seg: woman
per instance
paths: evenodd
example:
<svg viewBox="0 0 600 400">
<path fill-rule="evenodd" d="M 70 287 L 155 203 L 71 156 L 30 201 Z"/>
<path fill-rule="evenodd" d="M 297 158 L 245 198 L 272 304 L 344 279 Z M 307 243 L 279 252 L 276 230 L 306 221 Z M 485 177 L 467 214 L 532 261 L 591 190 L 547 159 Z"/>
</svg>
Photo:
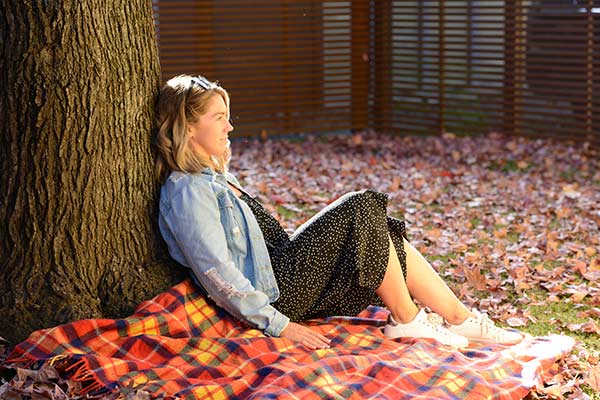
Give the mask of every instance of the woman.
<svg viewBox="0 0 600 400">
<path fill-rule="evenodd" d="M 260 204 L 245 192 L 235 177 L 227 171 L 230 155 L 228 134 L 234 129 L 229 120 L 229 96 L 222 87 L 201 77 L 177 76 L 167 82 L 161 91 L 157 105 L 157 176 L 161 183 L 159 226 L 173 259 L 190 268 L 194 281 L 220 306 L 242 321 L 272 336 L 284 337 L 313 349 L 329 347 L 328 337 L 296 322 L 308 319 L 336 315 L 354 315 L 370 304 L 383 304 L 391 311 L 383 333 L 389 337 L 425 337 L 458 348 L 466 347 L 469 341 L 510 344 L 519 342 L 523 337 L 520 333 L 499 328 L 483 314 L 466 308 L 455 296 L 420 253 L 405 239 L 404 222 L 386 216 L 387 195 L 368 190 L 346 194 L 324 209 L 303 225 L 290 237 L 272 216 L 268 215 Z M 444 318 L 433 318 L 413 302 L 413 298 Z"/>
</svg>

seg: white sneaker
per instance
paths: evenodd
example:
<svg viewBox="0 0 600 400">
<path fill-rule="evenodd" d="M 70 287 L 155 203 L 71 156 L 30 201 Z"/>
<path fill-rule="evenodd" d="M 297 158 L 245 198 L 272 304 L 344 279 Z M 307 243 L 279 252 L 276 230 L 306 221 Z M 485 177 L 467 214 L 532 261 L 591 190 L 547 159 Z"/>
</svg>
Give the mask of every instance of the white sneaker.
<svg viewBox="0 0 600 400">
<path fill-rule="evenodd" d="M 425 310 L 421 309 L 410 323 L 399 323 L 394 320 L 390 314 L 388 321 L 384 329 L 385 336 L 392 338 L 407 337 L 428 338 L 432 338 L 443 344 L 458 348 L 463 348 L 468 346 L 468 339 L 458 334 L 453 333 L 441 325 L 433 323 L 429 318 Z"/>
<path fill-rule="evenodd" d="M 447 324 L 448 330 L 456 334 L 461 335 L 474 342 L 501 344 L 515 344 L 521 342 L 525 336 L 516 331 L 497 327 L 489 318 L 486 314 L 481 313 L 475 309 L 471 311 L 476 316 L 467 318 L 464 322 L 458 325 Z"/>
<path fill-rule="evenodd" d="M 429 312 L 427 313 L 429 321 L 435 325 L 439 325 L 444 326 L 445 324 L 445 319 L 440 315 L 434 312 Z"/>
</svg>

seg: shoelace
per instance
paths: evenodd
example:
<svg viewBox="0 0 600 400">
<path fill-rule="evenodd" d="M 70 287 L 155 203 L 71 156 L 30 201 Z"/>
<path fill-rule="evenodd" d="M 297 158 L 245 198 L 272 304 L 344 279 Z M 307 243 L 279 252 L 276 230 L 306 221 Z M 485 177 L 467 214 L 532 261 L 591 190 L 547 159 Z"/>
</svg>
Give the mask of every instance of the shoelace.
<svg viewBox="0 0 600 400">
<path fill-rule="evenodd" d="M 477 317 L 478 324 L 480 325 L 482 335 L 487 336 L 488 334 L 495 326 L 493 323 L 486 314 L 480 313 Z"/>
<path fill-rule="evenodd" d="M 496 339 L 501 339 L 506 337 L 507 332 L 504 328 L 497 327 L 487 314 L 479 313 L 478 320 L 480 321 L 481 331 L 483 335 L 488 335 L 492 336 Z"/>
<path fill-rule="evenodd" d="M 440 315 L 434 312 L 430 312 L 432 313 L 428 313 L 428 321 L 434 328 L 437 332 L 441 333 L 446 336 L 449 337 L 453 335 L 453 332 L 452 332 L 445 327 L 445 322 L 444 318 Z"/>
<path fill-rule="evenodd" d="M 443 326 L 444 324 L 444 318 L 438 314 L 431 312 L 433 313 L 428 313 L 428 317 L 429 321 L 435 325 L 438 325 Z"/>
<path fill-rule="evenodd" d="M 453 336 L 452 332 L 443 327 L 442 323 L 438 323 L 438 318 L 442 317 L 436 314 L 433 315 L 429 313 L 428 318 L 422 323 L 427 324 L 427 325 L 438 333 L 441 334 L 446 337 L 449 337 Z"/>
</svg>

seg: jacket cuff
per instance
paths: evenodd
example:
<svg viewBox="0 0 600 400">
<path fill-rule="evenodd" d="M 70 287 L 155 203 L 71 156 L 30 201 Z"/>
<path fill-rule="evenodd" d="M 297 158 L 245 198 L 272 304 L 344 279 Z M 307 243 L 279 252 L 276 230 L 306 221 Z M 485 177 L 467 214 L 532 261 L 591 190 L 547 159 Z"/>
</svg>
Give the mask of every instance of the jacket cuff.
<svg viewBox="0 0 600 400">
<path fill-rule="evenodd" d="M 279 337 L 282 331 L 286 328 L 289 323 L 289 318 L 280 312 L 275 309 L 275 313 L 268 326 L 264 329 L 264 333 L 269 336 Z"/>
</svg>

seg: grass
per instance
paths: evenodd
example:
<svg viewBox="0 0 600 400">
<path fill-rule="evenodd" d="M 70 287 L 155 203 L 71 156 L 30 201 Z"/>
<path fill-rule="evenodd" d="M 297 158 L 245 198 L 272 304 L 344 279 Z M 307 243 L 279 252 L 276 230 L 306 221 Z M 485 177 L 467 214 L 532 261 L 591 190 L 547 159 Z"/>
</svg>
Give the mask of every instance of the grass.
<svg viewBox="0 0 600 400">
<path fill-rule="evenodd" d="M 545 305 L 535 305 L 529 306 L 529 312 L 538 321 L 530 323 L 525 327 L 522 330 L 536 336 L 541 336 L 551 334 L 564 333 L 580 341 L 588 352 L 597 352 L 600 348 L 600 336 L 596 334 L 580 332 L 576 331 L 574 332 L 561 328 L 569 324 L 578 324 L 586 322 L 588 318 L 581 318 L 576 316 L 580 309 L 575 308 L 573 303 L 562 301 L 558 302 L 552 302 Z M 582 385 L 582 390 L 593 400 L 600 400 L 600 393 L 595 392 L 589 385 Z M 575 349 L 575 355 L 579 351 Z"/>
<path fill-rule="evenodd" d="M 534 336 L 544 336 L 552 334 L 563 334 L 573 337 L 582 344 L 575 348 L 573 354 L 578 355 L 581 350 L 590 353 L 600 355 L 600 335 L 578 331 L 572 331 L 567 328 L 571 324 L 581 324 L 589 321 L 589 317 L 578 317 L 579 312 L 592 308 L 593 304 L 589 303 L 589 297 L 585 298 L 579 303 L 573 303 L 568 296 L 558 294 L 558 301 L 548 301 L 548 291 L 541 287 L 535 287 L 521 292 L 513 291 L 507 291 L 503 300 L 512 304 L 517 308 L 527 312 L 534 319 L 519 329 Z M 452 260 L 460 259 L 462 254 L 451 252 L 444 255 L 428 255 L 428 260 L 437 266 L 437 270 L 451 288 L 456 291 L 464 282 L 454 278 L 450 266 Z M 589 385 L 582 384 L 581 389 L 593 400 L 600 400 L 600 393 L 596 393 Z M 472 289 L 469 294 L 481 300 L 490 295 L 485 291 L 479 291 Z M 543 264 L 546 269 L 551 270 L 562 264 L 556 261 L 544 261 Z M 524 306 L 518 302 L 525 297 L 531 299 L 531 304 Z M 527 399 L 538 399 L 537 395 L 530 395 Z M 536 267 L 540 262 L 532 262 L 532 267 Z M 587 282 L 582 279 L 574 284 Z M 480 221 L 471 221 L 475 224 Z M 485 272 L 484 267 L 481 272 Z"/>
</svg>

